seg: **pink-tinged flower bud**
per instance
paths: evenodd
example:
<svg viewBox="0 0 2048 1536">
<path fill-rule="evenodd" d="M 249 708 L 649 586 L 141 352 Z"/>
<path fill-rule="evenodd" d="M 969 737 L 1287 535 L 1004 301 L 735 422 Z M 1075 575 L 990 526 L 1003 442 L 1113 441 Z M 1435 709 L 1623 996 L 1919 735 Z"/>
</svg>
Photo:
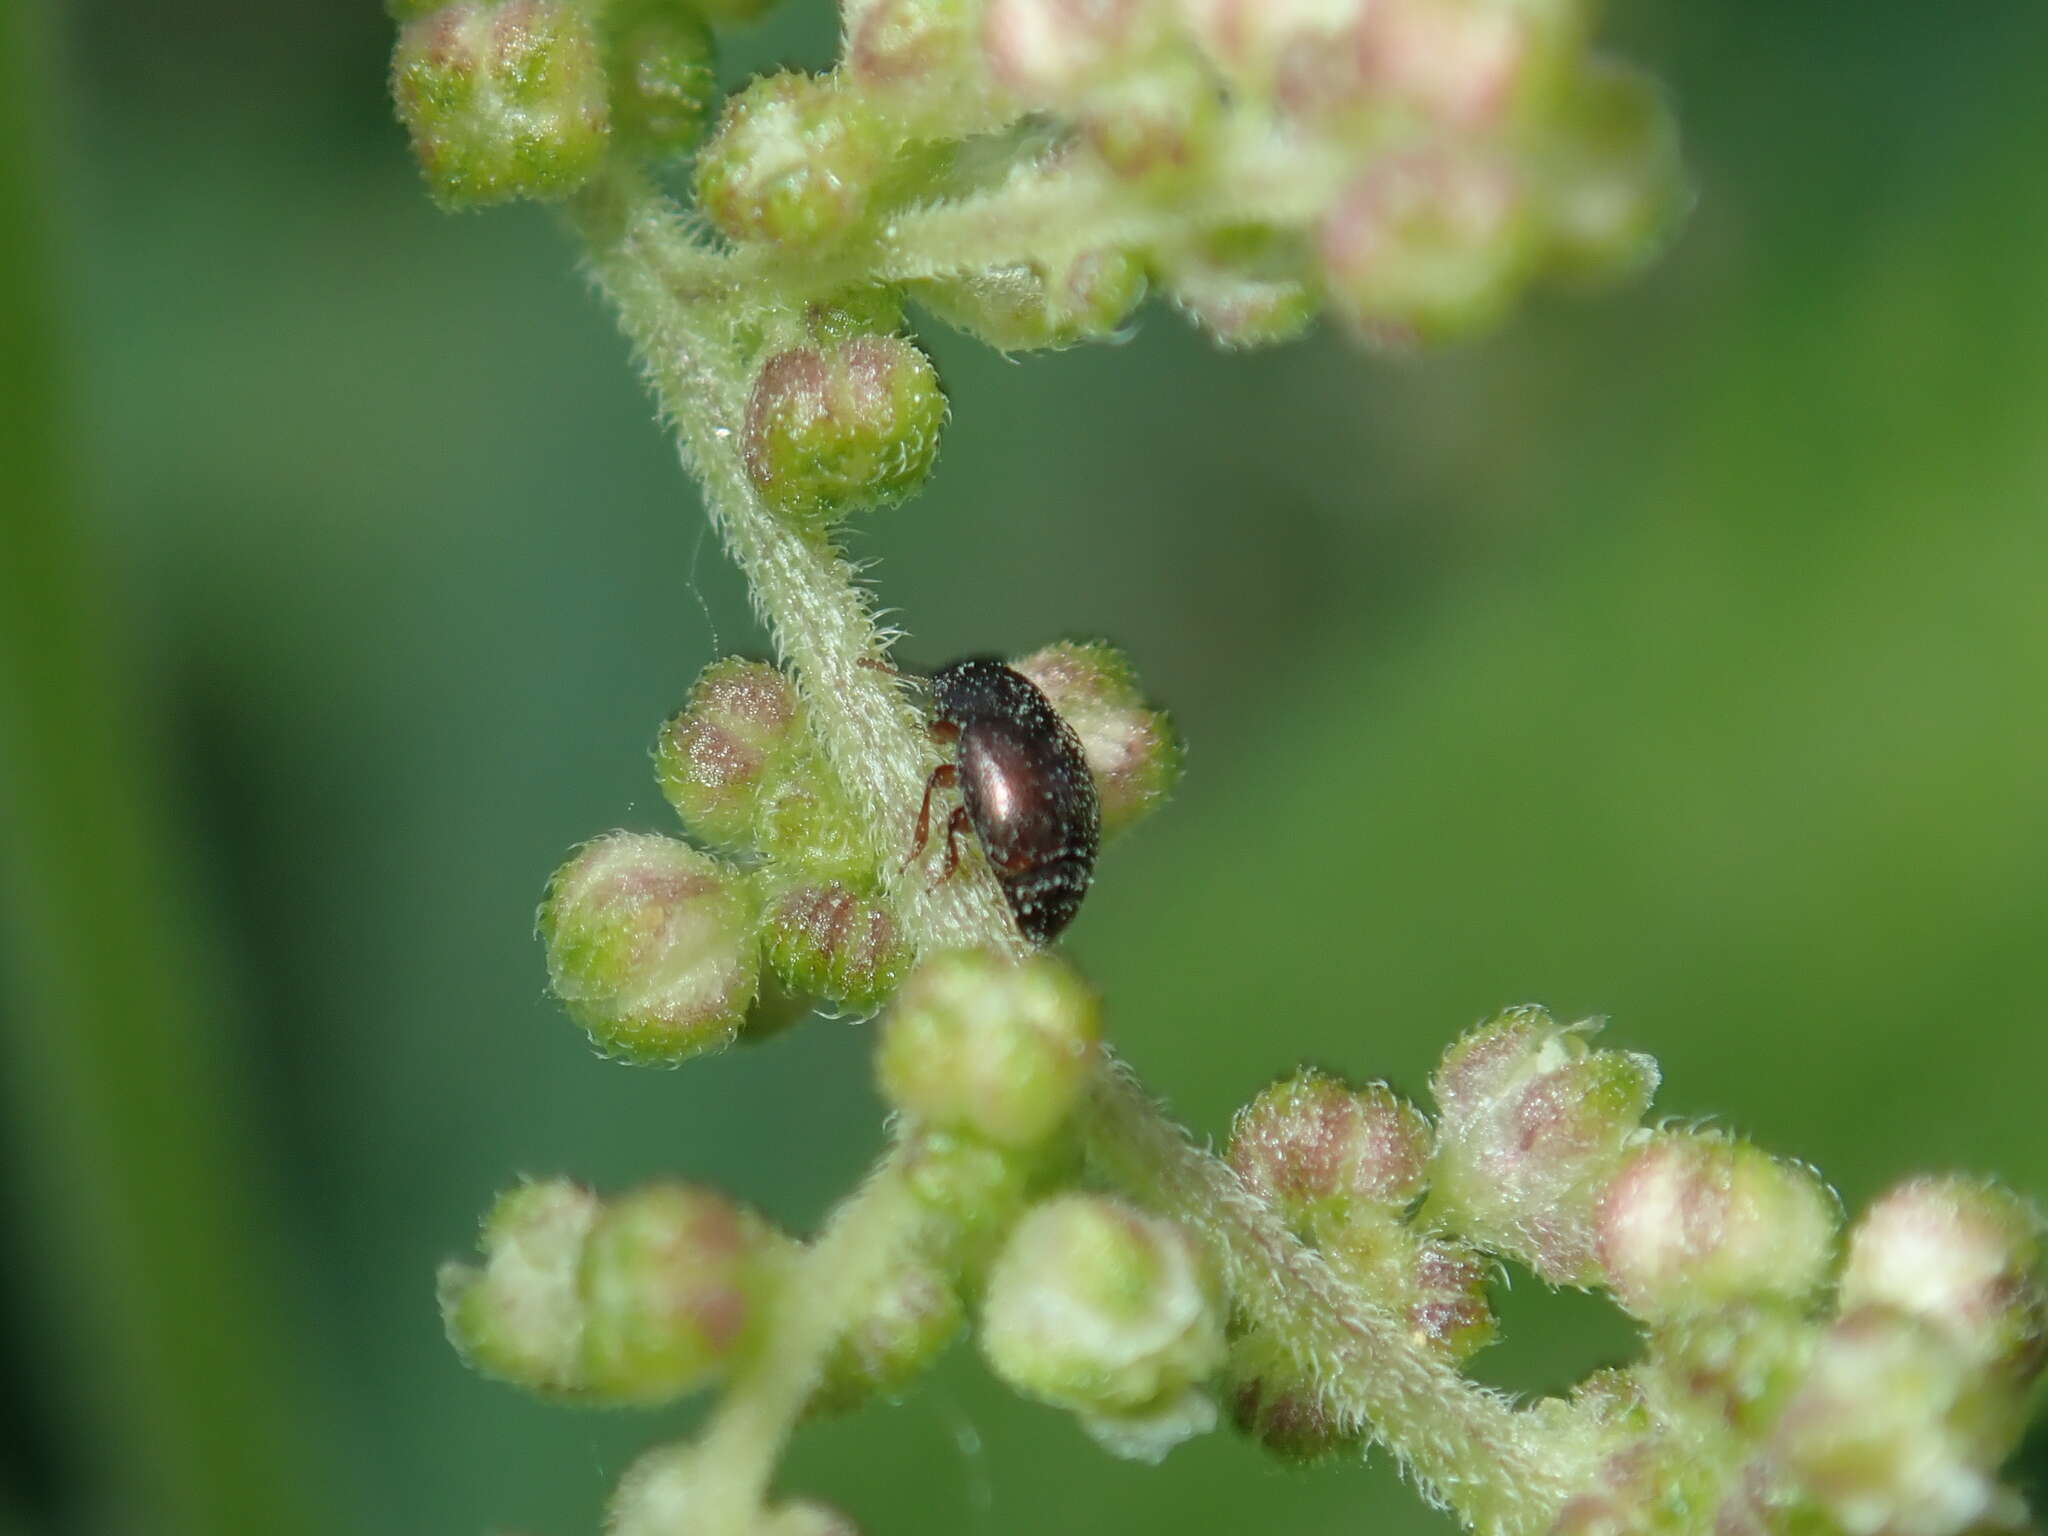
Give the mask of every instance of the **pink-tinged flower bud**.
<svg viewBox="0 0 2048 1536">
<path fill-rule="evenodd" d="M 1234 1117 L 1228 1155 L 1231 1166 L 1245 1187 L 1274 1206 L 1292 1226 L 1340 1227 L 1358 1204 L 1397 1209 L 1419 1197 L 1426 1182 L 1431 1140 L 1430 1126 L 1421 1113 L 1380 1082 L 1354 1090 L 1338 1078 L 1314 1069 L 1306 1069 L 1265 1089 Z"/>
<path fill-rule="evenodd" d="M 1332 308 L 1362 341 L 1391 350 L 1407 350 L 1459 340 L 1497 324 L 1526 283 L 1534 248 L 1528 195 L 1520 173 L 1504 161 L 1443 146 L 1384 159 L 1358 175 L 1322 223 L 1317 247 Z"/>
<path fill-rule="evenodd" d="M 799 347 L 770 356 L 757 375 L 747 406 L 742 447 L 747 476 L 763 500 L 798 527 L 820 531 L 851 510 L 899 502 L 921 486 L 935 459 L 948 404 L 930 361 L 914 343 L 893 335 L 863 335 L 820 348 Z"/>
<path fill-rule="evenodd" d="M 731 656 L 709 666 L 694 685 L 687 706 L 664 726 L 655 748 L 656 775 L 664 795 L 690 830 L 705 839 L 738 850 L 754 846 L 758 813 L 767 788 L 785 776 L 805 739 L 803 713 L 792 683 L 777 667 Z"/>
<path fill-rule="evenodd" d="M 833 79 L 787 72 L 758 78 L 728 101 L 718 130 L 699 155 L 696 183 L 699 207 L 719 231 L 734 241 L 758 241 L 800 250 L 821 247 L 846 236 L 875 210 L 895 147 L 888 127 Z"/>
<path fill-rule="evenodd" d="M 1211 162 L 1223 107 L 1214 82 L 1193 58 L 1179 58 L 1119 79 L 1091 93 L 1077 114 L 1082 133 L 1099 158 L 1117 177 L 1157 196 L 1178 189 Z"/>
<path fill-rule="evenodd" d="M 1666 1401 L 1689 1403 L 1702 1413 L 1708 1423 L 1727 1426 L 1745 1437 L 1759 1436 L 1775 1423 L 1790 1395 L 1804 1377 L 1819 1331 L 1798 1307 L 1779 1302 L 1747 1302 L 1695 1314 L 1661 1326 L 1652 1337 L 1650 1358 L 1638 1370 L 1661 1383 Z"/>
<path fill-rule="evenodd" d="M 1092 84 L 1122 71 L 1121 67 L 1150 49 L 1157 41 L 1147 0 L 986 0 L 983 11 L 983 44 L 989 68 L 997 82 L 1036 107 L 1068 105 Z"/>
<path fill-rule="evenodd" d="M 908 971 L 912 956 L 891 908 L 876 894 L 836 881 L 805 881 L 787 885 L 768 896 L 763 919 L 767 963 L 781 982 L 795 992 L 824 998 L 856 1012 L 871 1010 L 891 996 Z"/>
<path fill-rule="evenodd" d="M 928 108 L 917 97 L 936 91 L 946 106 L 963 87 L 987 91 L 980 70 L 976 14 L 969 0 L 869 0 L 853 23 L 846 50 L 846 71 L 851 78 L 869 90 L 888 94 L 891 103 L 916 114 Z"/>
<path fill-rule="evenodd" d="M 1050 272 L 1023 265 L 963 277 L 922 280 L 909 285 L 914 296 L 943 321 L 1004 352 L 1063 347 L 1118 331 L 1145 295 L 1145 266 L 1136 256 L 1123 251 L 1102 250 L 1083 253 Z"/>
<path fill-rule="evenodd" d="M 1179 779 L 1183 758 L 1181 745 L 1166 714 L 1146 707 L 1127 659 L 1115 648 L 1102 643 L 1058 642 L 1013 663 L 1013 668 L 1036 685 L 1078 737 L 1097 790 L 1103 839 L 1118 835 L 1162 804 Z"/>
<path fill-rule="evenodd" d="M 576 1395 L 586 1386 L 581 1357 L 583 1310 L 578 1278 L 584 1245 L 601 1207 L 593 1192 L 565 1179 L 524 1183 L 500 1196 L 484 1222 L 481 1246 L 486 1262 L 482 1268 L 451 1262 L 441 1268 L 438 1278 L 440 1306 L 450 1342 L 473 1369 L 537 1392 Z"/>
<path fill-rule="evenodd" d="M 1659 252 L 1690 206 L 1691 194 L 1682 164 L 1676 120 L 1669 102 L 1654 78 L 1617 62 L 1596 58 L 1584 62 L 1579 80 L 1569 88 L 1538 162 L 1545 227 L 1543 261 L 1547 274 L 1568 282 L 1592 284 L 1624 277 L 1638 270 Z"/>
<path fill-rule="evenodd" d="M 1222 1366 L 1225 1356 L 1221 1309 L 1205 1260 L 1195 1241 L 1181 1226 L 1105 1196 L 1070 1194 L 1039 1204 L 1016 1226 L 989 1275 L 981 1326 L 980 1344 L 996 1374 L 1022 1394 L 1093 1416 L 1142 1416 L 1176 1407 L 1187 1392 Z"/>
<path fill-rule="evenodd" d="M 1167 296 L 1220 346 L 1233 349 L 1276 344 L 1296 338 L 1313 322 L 1319 301 L 1306 280 L 1309 263 L 1297 237 L 1265 226 L 1245 226 L 1206 237 L 1203 241 L 1163 254 Z"/>
<path fill-rule="evenodd" d="M 1781 1298 L 1796 1301 L 1809 1296 L 1822 1282 L 1833 1250 L 1838 1208 L 1830 1191 L 1810 1170 L 1772 1157 L 1746 1144 L 1709 1133 L 1659 1133 L 1632 1150 L 1598 1202 L 1598 1251 L 1608 1285 L 1627 1310 L 1646 1321 L 1662 1322 L 1750 1299 Z"/>
<path fill-rule="evenodd" d="M 401 29 L 392 67 L 392 92 L 432 195 L 447 208 L 476 207 L 521 198 L 558 199 L 577 189 L 597 170 L 605 155 L 609 129 L 604 68 L 585 8 L 562 0 L 458 0 L 409 20 Z"/>
<path fill-rule="evenodd" d="M 1466 133 L 1482 132 L 1512 120 L 1536 97 L 1549 95 L 1562 61 L 1575 49 L 1583 23 L 1579 6 L 1570 0 L 1376 0 L 1362 8 L 1353 38 L 1360 95 L 1378 102 L 1397 102 L 1426 119 Z"/>
<path fill-rule="evenodd" d="M 966 1132 L 1003 1147 L 1026 1148 L 1041 1143 L 1062 1125 L 1095 1062 L 1100 1033 L 1098 1001 L 1064 962 L 1043 953 L 1015 963 L 989 952 L 962 949 L 926 957 L 899 990 L 885 1021 L 876 1064 L 884 1098 L 895 1108 L 937 1128 Z"/>
<path fill-rule="evenodd" d="M 538 917 L 554 991 L 602 1053 L 641 1064 L 674 1064 L 734 1041 L 756 993 L 760 945 L 755 902 L 741 873 L 682 843 L 653 835 L 616 832 L 589 842 L 554 875 Z"/>
<path fill-rule="evenodd" d="M 614 140 L 625 150 L 656 157 L 680 154 L 694 147 L 703 132 L 716 90 L 716 54 L 710 31 L 698 13 L 665 0 L 611 0 L 602 13 Z"/>
<path fill-rule="evenodd" d="M 612 1402 L 656 1403 L 670 1400 L 710 1382 L 743 1345 L 763 1299 L 778 1277 L 786 1246 L 752 1216 L 714 1192 L 675 1182 L 640 1189 L 609 1203 L 588 1235 L 578 1282 L 586 1306 L 581 1355 L 587 1384 L 594 1393 Z"/>
<path fill-rule="evenodd" d="M 1487 1290 L 1494 1267 L 1482 1253 L 1453 1237 L 1420 1234 L 1390 1206 L 1359 1203 L 1352 1206 L 1341 1224 L 1325 1223 L 1315 1237 L 1333 1271 L 1405 1318 L 1412 1341 L 1449 1359 L 1461 1362 L 1495 1339 L 1496 1325 Z"/>
<path fill-rule="evenodd" d="M 1906 1181 L 1878 1198 L 1852 1230 L 1838 1294 L 1843 1311 L 1879 1304 L 1914 1315 L 1944 1334 L 1971 1359 L 2025 1381 L 2038 1373 L 2048 1341 L 2048 1294 L 2044 1294 L 2041 1214 L 2026 1201 L 1995 1184 L 1962 1177 L 1924 1177 Z"/>
<path fill-rule="evenodd" d="M 2016 1396 L 1985 1384 L 1978 1366 L 1935 1329 L 1908 1315 L 1881 1308 L 1865 1308 L 1841 1318 L 1820 1340 L 1806 1378 L 1779 1421 L 1771 1445 L 1776 1462 L 1852 1536 L 1957 1536 L 1978 1527 L 2021 1529 L 2025 1508 L 2016 1494 L 1999 1486 L 1993 1475 L 2025 1427 Z"/>
<path fill-rule="evenodd" d="M 1594 1201 L 1635 1137 L 1659 1078 L 1654 1061 L 1638 1054 L 1590 1050 L 1586 1027 L 1561 1028 L 1540 1008 L 1514 1010 L 1468 1034 L 1448 1051 L 1431 1084 L 1440 1109 L 1430 1202 L 1448 1225 L 1487 1249 L 1519 1258 L 1552 1284 L 1591 1285 L 1600 1281 L 1594 1230 Z"/>
<path fill-rule="evenodd" d="M 1279 1459 L 1296 1464 L 1307 1464 L 1358 1448 L 1364 1437 L 1355 1429 L 1346 1427 L 1312 1386 L 1278 1373 L 1242 1379 L 1229 1396 L 1232 1420 L 1241 1433 L 1254 1440 Z"/>
<path fill-rule="evenodd" d="M 892 1267 L 836 1344 L 811 1405 L 813 1413 L 849 1412 L 876 1398 L 893 1398 L 937 1359 L 959 1330 L 964 1313 L 955 1285 L 942 1268 L 925 1257 L 915 1255 Z"/>
</svg>

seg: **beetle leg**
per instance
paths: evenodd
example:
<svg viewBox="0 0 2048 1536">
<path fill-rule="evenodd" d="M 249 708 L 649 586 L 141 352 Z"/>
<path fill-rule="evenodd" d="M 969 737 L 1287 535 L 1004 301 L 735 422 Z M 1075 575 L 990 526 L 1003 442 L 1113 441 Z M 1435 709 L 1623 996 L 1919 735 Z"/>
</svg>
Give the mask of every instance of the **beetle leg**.
<svg viewBox="0 0 2048 1536">
<path fill-rule="evenodd" d="M 951 877 L 957 869 L 960 859 L 958 839 L 961 834 L 972 830 L 971 820 L 966 807 L 961 805 L 955 807 L 948 819 L 946 834 L 947 853 L 944 867 L 939 878 L 941 882 Z"/>
<path fill-rule="evenodd" d="M 923 852 L 929 838 L 931 802 L 934 793 L 939 789 L 952 787 L 957 783 L 958 773 L 956 764 L 944 763 L 935 768 L 928 777 L 915 826 L 911 849 L 901 868 L 907 868 Z"/>
</svg>

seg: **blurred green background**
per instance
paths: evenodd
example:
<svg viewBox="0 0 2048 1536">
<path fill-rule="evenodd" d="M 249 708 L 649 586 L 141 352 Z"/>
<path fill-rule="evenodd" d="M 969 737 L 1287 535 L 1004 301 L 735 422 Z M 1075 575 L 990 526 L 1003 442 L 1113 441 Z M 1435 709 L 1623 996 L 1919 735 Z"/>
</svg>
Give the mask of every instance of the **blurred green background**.
<svg viewBox="0 0 2048 1536">
<path fill-rule="evenodd" d="M 0 613 L 7 1234 L 0 1284 L 0 1532 L 585 1532 L 631 1454 L 697 1413 L 589 1415 L 532 1403 L 461 1370 L 439 1337 L 431 1273 L 514 1174 L 572 1172 L 609 1188 L 670 1170 L 724 1185 L 798 1228 L 812 1223 L 879 1142 L 861 1027 L 828 1022 L 675 1074 L 601 1064 L 547 1000 L 530 918 L 542 881 L 572 843 L 615 825 L 667 830 L 646 746 L 706 659 L 763 643 L 599 307 L 544 214 L 440 217 L 422 196 L 382 94 L 388 25 L 368 0 L 80 0 L 40 14 L 7 0 L 9 133 L 0 212 Z M 1719 1119 L 1824 1169 L 1852 1205 L 1919 1167 L 1989 1170 L 2047 1196 L 2048 782 L 2048 6 L 1642 1 L 1612 8 L 1606 33 L 1675 87 L 1701 204 L 1669 257 L 1625 293 L 1537 305 L 1496 341 L 1439 361 L 1388 364 L 1324 336 L 1272 354 L 1220 357 L 1159 310 L 1128 345 L 1009 362 L 934 332 L 956 411 L 933 487 L 857 536 L 920 664 L 1088 633 L 1122 642 L 1192 744 L 1180 799 L 1108 859 L 1069 949 L 1106 990 L 1119 1045 L 1202 1132 L 1299 1057 L 1418 1089 L 1443 1043 L 1498 1005 L 1539 999 L 1663 1060 L 1666 1114 Z M 1442 1530 L 1381 1464 L 1284 1473 L 1220 1434 L 1148 1470 L 1107 1461 L 1066 1418 L 1005 1398 L 963 1349 L 910 1401 L 804 1433 L 784 1479 L 886 1533 Z M 1524 1286 L 1481 1373 L 1523 1389 L 1560 1385 L 1630 1342 L 1600 1306 Z M 734 70 L 829 55 L 820 0 L 743 37 Z"/>
</svg>

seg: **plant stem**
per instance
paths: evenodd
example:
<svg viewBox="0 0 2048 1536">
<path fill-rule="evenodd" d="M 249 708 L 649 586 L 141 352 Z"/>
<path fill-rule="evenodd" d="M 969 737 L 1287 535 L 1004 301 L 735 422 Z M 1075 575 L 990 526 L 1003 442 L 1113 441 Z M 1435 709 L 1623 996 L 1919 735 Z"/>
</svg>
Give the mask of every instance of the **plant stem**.
<svg viewBox="0 0 2048 1536">
<path fill-rule="evenodd" d="M 1404 1320 L 1333 1273 L 1320 1256 L 1297 1240 L 1221 1161 L 1196 1146 L 1164 1113 L 1125 1064 L 1109 1057 L 1098 1071 L 1080 1117 L 1091 1158 L 1122 1185 L 1205 1236 L 1221 1265 L 1236 1306 L 1258 1327 L 1285 1349 L 1338 1421 L 1366 1430 L 1397 1457 L 1430 1500 L 1452 1509 L 1468 1529 L 1522 1536 L 1546 1530 L 1566 1498 L 1585 1484 L 1587 1469 L 1568 1442 L 1418 1343 Z"/>
<path fill-rule="evenodd" d="M 887 639 L 851 566 L 829 543 L 794 529 L 756 496 L 740 453 L 753 358 L 747 337 L 789 325 L 806 284 L 781 285 L 766 268 L 746 291 L 731 284 L 746 258 L 726 258 L 694 241 L 673 206 L 644 183 L 619 178 L 583 200 L 578 212 L 596 278 L 613 300 L 708 507 L 808 704 L 811 725 L 861 813 L 878 867 L 896 871 L 934 751 L 887 661 Z M 1167 1119 L 1120 1062 L 1104 1063 L 1080 1116 L 1093 1155 L 1127 1187 L 1205 1236 L 1218 1255 L 1240 1308 L 1286 1347 L 1341 1420 L 1368 1430 L 1397 1456 L 1428 1494 L 1477 1530 L 1516 1536 L 1543 1531 L 1585 1472 L 1571 1446 L 1419 1344 L 1399 1317 L 1335 1276 L 1220 1164 Z M 733 1382 L 692 1465 L 691 1530 L 740 1533 L 758 1507 L 774 1462 L 834 1343 L 910 1220 L 887 1162 L 842 1208 L 802 1264 L 764 1352 Z M 920 869 L 898 873 L 890 895 L 917 950 L 977 944 L 1017 955 L 1026 949 L 996 886 L 985 870 L 930 886 Z M 1093 198 L 1101 190 L 1072 182 L 1021 186 L 1019 202 L 921 212 L 885 236 L 915 249 L 925 222 L 953 221 L 940 243 L 972 246 L 971 265 L 1030 227 L 1067 228 L 1045 200 Z M 651 1536 L 660 1526 L 620 1521 L 619 1536 Z"/>
</svg>

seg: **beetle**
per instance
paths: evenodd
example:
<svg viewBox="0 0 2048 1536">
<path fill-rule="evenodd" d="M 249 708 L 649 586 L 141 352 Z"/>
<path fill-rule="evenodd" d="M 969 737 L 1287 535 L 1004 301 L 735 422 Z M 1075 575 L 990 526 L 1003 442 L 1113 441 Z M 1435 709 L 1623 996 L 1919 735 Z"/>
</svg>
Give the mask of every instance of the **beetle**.
<svg viewBox="0 0 2048 1536">
<path fill-rule="evenodd" d="M 981 845 L 1024 938 L 1042 946 L 1051 942 L 1072 920 L 1091 883 L 1100 834 L 1099 798 L 1078 737 L 1035 684 L 997 659 L 981 657 L 952 662 L 931 677 L 932 734 L 939 742 L 955 744 L 954 756 L 929 774 L 917 819 L 911 859 L 923 851 L 930 835 L 933 794 L 958 785 L 962 800 L 946 820 L 947 857 L 941 879 L 951 875 L 958 863 L 957 837 L 970 829 Z"/>
</svg>

